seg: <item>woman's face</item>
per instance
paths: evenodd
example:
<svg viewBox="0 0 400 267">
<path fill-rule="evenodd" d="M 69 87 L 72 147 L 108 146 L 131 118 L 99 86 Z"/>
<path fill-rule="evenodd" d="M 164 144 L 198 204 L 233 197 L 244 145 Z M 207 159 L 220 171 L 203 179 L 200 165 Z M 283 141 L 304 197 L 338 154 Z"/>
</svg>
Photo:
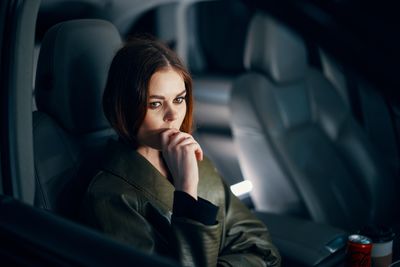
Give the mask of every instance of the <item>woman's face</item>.
<svg viewBox="0 0 400 267">
<path fill-rule="evenodd" d="M 160 134 L 163 130 L 171 128 L 180 129 L 180 128 L 185 117 L 187 108 L 185 99 L 186 91 L 184 81 L 178 72 L 170 68 L 158 71 L 152 75 L 149 85 L 148 92 L 147 112 L 143 122 L 138 131 L 137 137 L 140 145 L 145 145 L 160 150 Z"/>
</svg>

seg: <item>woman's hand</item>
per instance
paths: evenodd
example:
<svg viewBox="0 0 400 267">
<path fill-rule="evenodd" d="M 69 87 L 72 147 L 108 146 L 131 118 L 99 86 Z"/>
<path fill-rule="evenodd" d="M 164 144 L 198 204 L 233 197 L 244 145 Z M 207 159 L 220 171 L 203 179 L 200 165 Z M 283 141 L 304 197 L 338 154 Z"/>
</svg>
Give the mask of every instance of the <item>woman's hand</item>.
<svg viewBox="0 0 400 267">
<path fill-rule="evenodd" d="M 187 193 L 196 199 L 197 199 L 197 187 L 199 179 L 199 176 L 197 160 L 203 160 L 203 153 L 200 146 L 191 135 L 175 129 L 169 129 L 161 133 L 162 153 L 165 161 L 174 179 L 174 185 L 176 189 Z"/>
</svg>

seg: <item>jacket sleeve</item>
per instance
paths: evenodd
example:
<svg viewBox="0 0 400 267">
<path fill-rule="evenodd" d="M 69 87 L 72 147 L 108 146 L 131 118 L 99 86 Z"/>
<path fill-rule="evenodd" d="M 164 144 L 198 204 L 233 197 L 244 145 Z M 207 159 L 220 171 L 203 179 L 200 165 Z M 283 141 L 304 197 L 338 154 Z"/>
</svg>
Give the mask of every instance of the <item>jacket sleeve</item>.
<svg viewBox="0 0 400 267">
<path fill-rule="evenodd" d="M 178 249 L 180 261 L 184 266 L 264 266 L 280 266 L 280 256 L 276 248 L 272 243 L 267 229 L 265 225 L 253 215 L 245 205 L 231 193 L 227 186 L 224 183 L 224 188 L 226 196 L 226 203 L 225 220 L 214 225 L 205 225 L 199 222 L 186 218 L 172 216 L 172 227 L 177 242 L 175 245 Z M 222 251 L 221 248 L 221 241 L 222 239 Z M 221 238 L 221 232 L 224 236 Z"/>
<path fill-rule="evenodd" d="M 269 233 L 265 225 L 253 215 L 247 207 L 235 196 L 231 192 L 224 183 L 226 198 L 225 233 L 222 250 L 218 260 L 218 266 L 280 266 L 281 259 L 278 251 L 271 241 Z"/>
</svg>

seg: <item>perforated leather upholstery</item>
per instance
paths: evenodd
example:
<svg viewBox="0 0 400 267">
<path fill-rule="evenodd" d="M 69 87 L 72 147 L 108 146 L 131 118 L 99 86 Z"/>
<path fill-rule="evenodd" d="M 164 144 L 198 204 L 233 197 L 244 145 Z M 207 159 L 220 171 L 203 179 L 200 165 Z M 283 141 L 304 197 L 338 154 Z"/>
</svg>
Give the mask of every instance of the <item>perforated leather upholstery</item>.
<svg viewBox="0 0 400 267">
<path fill-rule="evenodd" d="M 52 27 L 46 34 L 42 44 L 38 63 L 35 93 L 38 110 L 33 113 L 34 133 L 34 148 L 37 188 L 35 200 L 35 205 L 54 211 L 66 216 L 73 217 L 76 208 L 91 176 L 90 169 L 96 162 L 99 156 L 96 152 L 114 132 L 110 128 L 102 112 L 101 99 L 107 76 L 108 68 L 115 53 L 122 44 L 120 36 L 116 28 L 111 24 L 105 21 L 88 19 L 63 22 Z"/>
<path fill-rule="evenodd" d="M 254 187 L 252 194 L 255 207 L 259 210 L 298 215 L 351 230 L 370 223 L 393 224 L 398 218 L 398 207 L 392 204 L 398 201 L 395 195 L 396 186 L 395 181 L 386 170 L 385 163 L 381 161 L 378 154 L 356 122 L 348 108 L 336 91 L 320 72 L 308 66 L 306 49 L 302 41 L 297 35 L 264 14 L 256 14 L 250 26 L 245 60 L 249 71 L 240 77 L 233 85 L 231 108 L 233 133 L 241 168 L 245 178 L 253 182 Z"/>
</svg>

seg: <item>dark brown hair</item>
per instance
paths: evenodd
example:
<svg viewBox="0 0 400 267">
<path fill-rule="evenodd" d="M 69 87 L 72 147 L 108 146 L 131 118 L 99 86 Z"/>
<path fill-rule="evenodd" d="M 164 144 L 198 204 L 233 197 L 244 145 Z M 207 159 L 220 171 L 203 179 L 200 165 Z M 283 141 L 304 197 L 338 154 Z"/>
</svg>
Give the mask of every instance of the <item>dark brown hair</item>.
<svg viewBox="0 0 400 267">
<path fill-rule="evenodd" d="M 136 37 L 127 42 L 116 54 L 111 64 L 105 89 L 103 96 L 103 109 L 106 117 L 110 123 L 122 140 L 136 147 L 138 146 L 137 135 L 138 130 L 144 119 L 147 111 L 148 91 L 150 80 L 153 74 L 160 70 L 167 68 L 172 68 L 181 75 L 184 81 L 186 92 L 186 99 L 187 111 L 180 130 L 191 134 L 192 128 L 193 99 L 192 92 L 192 81 L 191 76 L 178 57 L 176 53 L 160 42 L 153 38 L 145 37 L 138 38 Z"/>
</svg>

